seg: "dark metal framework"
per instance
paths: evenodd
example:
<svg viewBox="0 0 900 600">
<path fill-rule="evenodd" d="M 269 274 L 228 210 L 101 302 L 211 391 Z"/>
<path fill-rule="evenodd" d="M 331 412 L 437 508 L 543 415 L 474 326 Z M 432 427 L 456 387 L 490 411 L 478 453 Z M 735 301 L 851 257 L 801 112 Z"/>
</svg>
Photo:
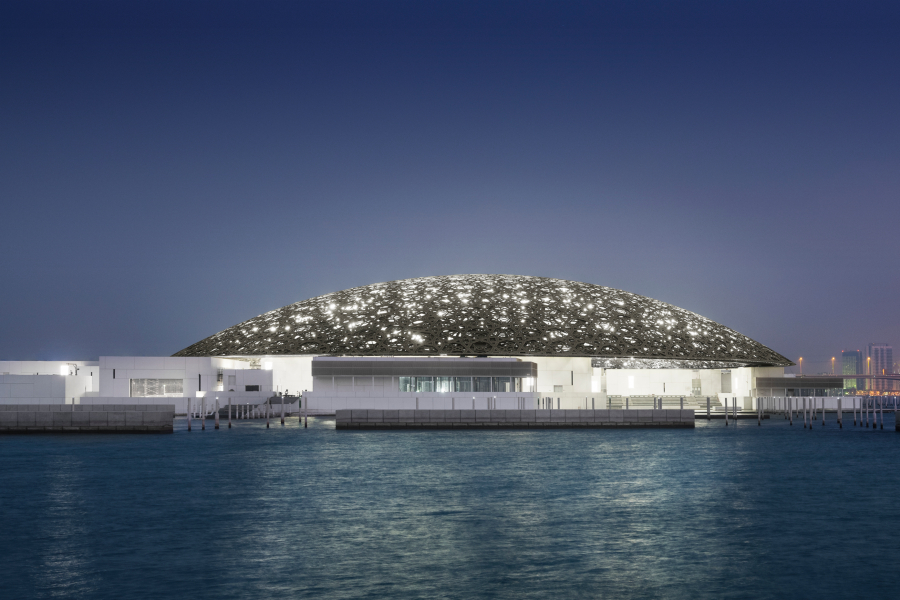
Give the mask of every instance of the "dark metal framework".
<svg viewBox="0 0 900 600">
<path fill-rule="evenodd" d="M 794 363 L 746 336 L 692 312 L 650 298 L 607 287 L 558 279 L 509 275 L 456 275 L 409 279 L 369 285 L 320 296 L 277 309 L 231 327 L 178 352 L 175 356 L 323 355 L 342 356 L 557 356 L 664 360 L 669 368 L 703 364 L 711 366 L 787 366 Z"/>
</svg>

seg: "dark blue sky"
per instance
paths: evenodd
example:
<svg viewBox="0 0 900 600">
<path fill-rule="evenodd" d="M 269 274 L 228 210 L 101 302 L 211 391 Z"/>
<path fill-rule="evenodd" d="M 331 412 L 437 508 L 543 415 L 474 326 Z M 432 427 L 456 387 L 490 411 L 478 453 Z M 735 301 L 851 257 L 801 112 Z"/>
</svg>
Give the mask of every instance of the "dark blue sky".
<svg viewBox="0 0 900 600">
<path fill-rule="evenodd" d="M 566 278 L 616 287 L 673 303 L 732 327 L 819 371 L 838 351 L 876 341 L 900 344 L 897 234 L 900 210 L 900 2 L 422 2 L 13 2 L 0 3 L 0 198 L 2 202 L 0 359 L 94 358 L 101 354 L 165 355 L 249 317 L 318 294 L 391 279 L 457 273 L 510 273 Z"/>
</svg>

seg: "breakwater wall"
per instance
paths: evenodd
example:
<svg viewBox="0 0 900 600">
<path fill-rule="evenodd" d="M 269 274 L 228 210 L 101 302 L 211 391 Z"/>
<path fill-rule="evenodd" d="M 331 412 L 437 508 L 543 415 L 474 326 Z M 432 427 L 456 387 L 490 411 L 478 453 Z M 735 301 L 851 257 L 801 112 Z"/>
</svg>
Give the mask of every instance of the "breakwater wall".
<svg viewBox="0 0 900 600">
<path fill-rule="evenodd" d="M 36 404 L 10 404 L 0 406 L 0 433 L 85 432 L 127 432 L 172 433 L 175 406 L 162 404 L 150 405 L 109 405 L 58 404 L 54 405 Z"/>
<path fill-rule="evenodd" d="M 673 409 L 588 410 L 393 410 L 350 409 L 336 411 L 336 429 L 357 430 L 392 429 L 517 429 L 580 428 L 692 428 L 696 425 L 694 411 Z"/>
</svg>

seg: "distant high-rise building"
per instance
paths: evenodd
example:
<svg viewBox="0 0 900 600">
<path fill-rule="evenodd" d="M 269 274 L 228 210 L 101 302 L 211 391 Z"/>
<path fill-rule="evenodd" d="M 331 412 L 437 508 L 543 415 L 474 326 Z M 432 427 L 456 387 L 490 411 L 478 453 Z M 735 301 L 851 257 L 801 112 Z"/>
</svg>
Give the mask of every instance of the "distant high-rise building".
<svg viewBox="0 0 900 600">
<path fill-rule="evenodd" d="M 893 374 L 893 359 L 892 346 L 885 344 L 876 344 L 870 343 L 867 348 L 867 368 L 870 375 Z M 889 390 L 893 389 L 893 382 L 886 380 L 871 380 L 869 389 L 880 391 Z"/>
<path fill-rule="evenodd" d="M 863 374 L 863 355 L 860 350 L 850 351 L 844 350 L 842 353 L 842 375 L 856 375 Z M 852 391 L 865 389 L 865 380 L 861 379 L 844 379 L 844 387 L 846 391 Z"/>
</svg>

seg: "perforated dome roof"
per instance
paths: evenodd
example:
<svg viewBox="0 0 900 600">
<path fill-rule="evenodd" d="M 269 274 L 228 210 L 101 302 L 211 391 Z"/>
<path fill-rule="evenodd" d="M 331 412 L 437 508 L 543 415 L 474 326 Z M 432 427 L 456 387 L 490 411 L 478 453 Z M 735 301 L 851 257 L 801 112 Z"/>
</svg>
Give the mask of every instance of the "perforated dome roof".
<svg viewBox="0 0 900 600">
<path fill-rule="evenodd" d="M 247 320 L 183 349 L 174 356 L 322 355 L 374 356 L 409 355 L 526 356 L 563 356 L 594 357 L 607 366 L 703 367 L 722 366 L 789 366 L 791 361 L 744 335 L 690 311 L 643 296 L 603 286 L 549 278 L 508 275 L 455 275 L 407 279 L 358 287 L 301 301 Z"/>
</svg>

